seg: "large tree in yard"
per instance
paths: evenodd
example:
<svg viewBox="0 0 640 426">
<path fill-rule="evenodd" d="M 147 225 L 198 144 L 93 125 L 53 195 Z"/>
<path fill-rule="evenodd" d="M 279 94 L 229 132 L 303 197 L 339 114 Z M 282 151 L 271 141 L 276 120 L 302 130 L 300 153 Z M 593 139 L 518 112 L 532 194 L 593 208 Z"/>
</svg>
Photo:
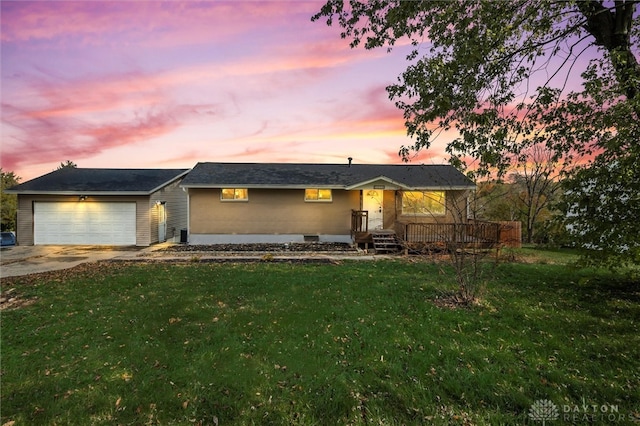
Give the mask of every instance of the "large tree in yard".
<svg viewBox="0 0 640 426">
<path fill-rule="evenodd" d="M 411 45 L 406 69 L 387 90 L 390 98 L 403 111 L 408 134 L 413 142 L 399 150 L 406 160 L 416 151 L 428 148 L 442 131 L 454 130 L 458 136 L 447 143 L 447 151 L 453 164 L 477 176 L 506 173 L 523 154 L 538 146 L 549 152 L 563 167 L 567 187 L 565 204 L 571 212 L 568 219 L 576 243 L 589 249 L 592 256 L 602 261 L 637 263 L 640 256 L 640 200 L 637 189 L 640 185 L 640 71 L 638 46 L 640 22 L 636 1 L 548 1 L 532 0 L 498 1 L 471 1 L 329 0 L 312 19 L 340 25 L 342 37 L 350 40 L 351 47 L 362 46 L 368 49 Z"/>
</svg>

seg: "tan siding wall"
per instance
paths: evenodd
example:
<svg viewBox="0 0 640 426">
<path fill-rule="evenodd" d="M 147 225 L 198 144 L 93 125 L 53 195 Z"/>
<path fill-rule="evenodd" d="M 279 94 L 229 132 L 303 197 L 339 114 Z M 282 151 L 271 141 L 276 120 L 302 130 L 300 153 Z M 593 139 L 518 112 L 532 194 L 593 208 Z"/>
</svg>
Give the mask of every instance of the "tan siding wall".
<svg viewBox="0 0 640 426">
<path fill-rule="evenodd" d="M 20 245 L 34 245 L 33 224 L 33 204 L 35 201 L 50 202 L 80 202 L 78 196 L 59 196 L 37 195 L 18 195 L 18 223 L 17 227 L 18 241 Z M 86 200 L 81 202 L 136 202 L 136 245 L 141 246 L 145 246 L 150 244 L 149 222 L 149 197 L 145 196 L 88 196 Z"/>
<path fill-rule="evenodd" d="M 180 234 L 180 229 L 187 229 L 187 204 L 188 194 L 179 187 L 182 180 L 181 178 L 162 189 L 152 194 L 149 201 L 150 214 L 150 231 L 151 243 L 158 243 L 158 208 L 155 201 L 166 201 L 165 205 L 167 221 L 167 230 L 166 239 L 171 240 L 175 238 L 179 240 Z"/>
<path fill-rule="evenodd" d="M 358 191 L 333 190 L 332 197 L 333 201 L 329 203 L 317 202 L 304 202 L 304 189 L 279 190 L 249 189 L 249 202 L 220 202 L 220 189 L 190 189 L 190 233 L 195 234 L 303 234 L 307 235 L 330 234 L 350 234 L 351 209 L 359 209 L 360 198 Z"/>
</svg>

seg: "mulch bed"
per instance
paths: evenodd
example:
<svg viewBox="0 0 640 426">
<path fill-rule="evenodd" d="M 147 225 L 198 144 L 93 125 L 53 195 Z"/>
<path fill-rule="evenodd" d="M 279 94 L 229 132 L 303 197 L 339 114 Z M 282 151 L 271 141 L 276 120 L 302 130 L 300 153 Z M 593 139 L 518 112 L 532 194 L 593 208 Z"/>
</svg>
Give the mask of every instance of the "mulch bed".
<svg viewBox="0 0 640 426">
<path fill-rule="evenodd" d="M 286 243 L 282 244 L 264 243 L 250 243 L 245 244 L 222 244 L 200 245 L 192 245 L 182 244 L 169 246 L 157 251 L 174 252 L 267 252 L 271 253 L 292 252 L 300 253 L 301 252 L 356 252 L 357 250 L 349 244 L 345 243 Z"/>
</svg>

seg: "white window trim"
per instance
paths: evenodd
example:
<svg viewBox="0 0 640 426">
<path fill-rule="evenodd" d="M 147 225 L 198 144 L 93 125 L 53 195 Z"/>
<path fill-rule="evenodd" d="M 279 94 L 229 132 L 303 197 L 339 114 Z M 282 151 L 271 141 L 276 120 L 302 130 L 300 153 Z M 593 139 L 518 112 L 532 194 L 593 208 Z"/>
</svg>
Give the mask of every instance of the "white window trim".
<svg viewBox="0 0 640 426">
<path fill-rule="evenodd" d="M 220 191 L 220 201 L 223 202 L 248 202 L 249 198 L 248 188 L 221 188 Z M 223 198 L 223 190 L 231 190 L 229 189 L 233 189 L 235 195 L 235 190 L 241 189 L 246 191 L 247 196 L 245 197 L 247 198 L 237 198 L 239 199 L 233 198 L 234 199 Z"/>
<path fill-rule="evenodd" d="M 333 200 L 333 190 L 330 188 L 305 188 L 304 195 L 304 201 L 310 203 L 331 203 Z M 307 199 L 306 192 L 311 189 L 318 190 L 318 191 L 323 190 L 328 190 L 330 193 L 330 198 L 326 199 Z"/>
</svg>

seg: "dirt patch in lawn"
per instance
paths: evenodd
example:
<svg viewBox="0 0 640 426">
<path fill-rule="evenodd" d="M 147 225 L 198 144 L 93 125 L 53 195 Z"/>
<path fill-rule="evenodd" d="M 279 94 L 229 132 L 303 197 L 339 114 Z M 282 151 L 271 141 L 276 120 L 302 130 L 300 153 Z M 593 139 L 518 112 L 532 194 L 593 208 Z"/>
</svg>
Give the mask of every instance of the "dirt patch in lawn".
<svg viewBox="0 0 640 426">
<path fill-rule="evenodd" d="M 15 287 L 14 287 L 2 292 L 0 296 L 0 310 L 15 309 L 27 306 L 35 303 L 36 299 L 26 299 L 17 292 Z"/>
<path fill-rule="evenodd" d="M 101 262 L 93 262 L 81 264 L 71 268 L 17 276 L 5 277 L 2 278 L 2 290 L 0 293 L 0 310 L 5 310 L 16 309 L 33 304 L 38 299 L 27 297 L 23 294 L 26 287 L 41 285 L 41 284 L 54 285 L 57 283 L 62 283 L 71 278 L 83 277 L 100 276 L 104 275 L 104 263 L 109 261 L 103 261 Z M 110 262 L 110 268 L 120 268 L 125 266 L 126 262 Z"/>
</svg>

